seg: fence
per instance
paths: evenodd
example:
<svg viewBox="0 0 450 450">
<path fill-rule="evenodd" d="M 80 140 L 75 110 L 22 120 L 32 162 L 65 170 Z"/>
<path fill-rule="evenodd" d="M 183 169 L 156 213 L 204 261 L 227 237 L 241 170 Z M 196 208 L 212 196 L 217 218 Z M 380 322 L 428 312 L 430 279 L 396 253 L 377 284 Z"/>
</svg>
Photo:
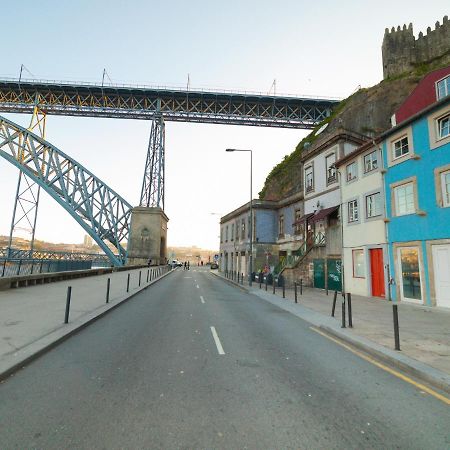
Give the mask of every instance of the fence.
<svg viewBox="0 0 450 450">
<path fill-rule="evenodd" d="M 79 260 L 65 260 L 43 259 L 0 259 L 0 277 L 5 277 L 25 275 L 30 275 L 40 273 L 60 272 L 78 270 L 84 270 L 91 269 L 93 265 L 93 261 Z M 101 267 L 97 261 L 94 265 L 97 267 Z"/>
</svg>

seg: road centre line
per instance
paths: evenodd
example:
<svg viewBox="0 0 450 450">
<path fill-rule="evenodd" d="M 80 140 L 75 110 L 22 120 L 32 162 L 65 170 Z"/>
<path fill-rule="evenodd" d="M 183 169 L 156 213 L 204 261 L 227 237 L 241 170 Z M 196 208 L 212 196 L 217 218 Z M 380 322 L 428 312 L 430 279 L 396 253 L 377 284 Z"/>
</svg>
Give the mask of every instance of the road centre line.
<svg viewBox="0 0 450 450">
<path fill-rule="evenodd" d="M 196 288 L 199 289 L 199 285 L 197 283 Z"/>
<path fill-rule="evenodd" d="M 337 344 L 343 347 L 354 354 L 376 366 L 400 379 L 433 396 L 444 403 L 450 406 L 450 398 L 440 394 L 432 389 L 420 383 L 416 382 L 410 378 L 395 370 L 379 362 L 367 355 L 357 350 L 335 338 L 320 330 L 314 327 L 308 327 L 312 330 Z"/>
<path fill-rule="evenodd" d="M 203 304 L 205 303 L 205 301 L 203 297 L 204 296 L 200 296 L 200 299 Z"/>
<path fill-rule="evenodd" d="M 222 345 L 216 331 L 214 326 L 211 326 L 210 328 L 218 351 L 219 355 L 225 355 Z"/>
</svg>

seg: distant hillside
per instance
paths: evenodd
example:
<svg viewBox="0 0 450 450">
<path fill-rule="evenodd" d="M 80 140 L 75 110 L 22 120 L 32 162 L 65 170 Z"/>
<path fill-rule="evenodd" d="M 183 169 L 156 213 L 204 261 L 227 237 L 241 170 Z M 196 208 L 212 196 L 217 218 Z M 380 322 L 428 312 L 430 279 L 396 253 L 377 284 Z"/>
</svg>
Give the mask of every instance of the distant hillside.
<svg viewBox="0 0 450 450">
<path fill-rule="evenodd" d="M 373 137 L 385 131 L 391 127 L 390 118 L 395 111 L 417 85 L 424 75 L 441 67 L 447 66 L 450 62 L 449 54 L 436 60 L 429 64 L 416 67 L 413 71 L 393 78 L 387 79 L 372 87 L 360 89 L 338 105 L 331 116 L 318 125 L 309 135 L 300 142 L 292 153 L 285 156 L 284 160 L 274 167 L 267 177 L 263 188 L 259 194 L 259 198 L 263 200 L 278 200 L 301 190 L 301 173 L 300 158 L 305 144 L 314 142 L 317 137 L 315 133 L 325 123 L 329 124 L 325 131 L 320 135 L 321 137 L 342 127 L 355 132 Z"/>
</svg>

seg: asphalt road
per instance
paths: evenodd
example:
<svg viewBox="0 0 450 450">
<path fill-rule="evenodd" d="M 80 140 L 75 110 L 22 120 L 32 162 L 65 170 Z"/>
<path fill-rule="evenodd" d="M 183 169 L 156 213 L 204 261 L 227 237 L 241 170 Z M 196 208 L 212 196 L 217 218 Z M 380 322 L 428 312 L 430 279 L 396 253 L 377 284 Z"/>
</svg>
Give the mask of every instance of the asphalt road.
<svg viewBox="0 0 450 450">
<path fill-rule="evenodd" d="M 312 330 L 308 323 L 215 277 L 206 268 L 187 271 L 178 270 L 35 361 L 0 385 L 0 449 L 115 449 L 119 448 L 206 449 L 450 449 L 450 408 L 442 402 L 362 359 Z"/>
</svg>

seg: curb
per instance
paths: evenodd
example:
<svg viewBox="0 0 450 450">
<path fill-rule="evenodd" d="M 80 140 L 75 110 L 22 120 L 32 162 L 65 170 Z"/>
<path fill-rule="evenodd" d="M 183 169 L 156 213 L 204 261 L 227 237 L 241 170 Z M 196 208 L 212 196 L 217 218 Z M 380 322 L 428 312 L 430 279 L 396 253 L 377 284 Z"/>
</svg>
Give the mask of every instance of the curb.
<svg viewBox="0 0 450 450">
<path fill-rule="evenodd" d="M 172 270 L 162 275 L 158 278 L 151 281 L 148 285 L 143 287 L 117 303 L 113 304 L 107 309 L 81 323 L 73 325 L 71 329 L 54 340 L 44 345 L 38 350 L 30 353 L 30 354 L 8 366 L 5 363 L 6 369 L 0 368 L 0 381 L 2 381 L 9 377 L 19 370 L 22 369 L 31 362 L 35 360 L 79 332 L 83 329 L 130 300 L 157 282 L 175 271 Z M 47 335 L 38 339 L 38 340 L 27 346 L 38 345 L 40 341 L 45 340 L 54 333 L 57 334 L 64 330 L 60 328 Z"/>
<path fill-rule="evenodd" d="M 304 317 L 298 316 L 303 320 L 337 338 L 349 345 L 361 351 L 394 369 L 398 369 L 417 379 L 450 395 L 450 376 L 443 372 L 401 353 L 394 353 L 395 351 L 360 336 L 352 336 L 326 325 L 319 325 L 311 321 Z M 255 294 L 247 287 L 240 285 L 233 281 L 214 273 L 214 275 L 231 285 L 238 287 L 242 290 L 266 301 L 265 299 Z M 313 310 L 316 314 L 323 315 L 323 314 Z M 275 296 L 282 300 L 282 298 L 277 295 Z M 283 309 L 282 305 L 278 306 Z"/>
</svg>

